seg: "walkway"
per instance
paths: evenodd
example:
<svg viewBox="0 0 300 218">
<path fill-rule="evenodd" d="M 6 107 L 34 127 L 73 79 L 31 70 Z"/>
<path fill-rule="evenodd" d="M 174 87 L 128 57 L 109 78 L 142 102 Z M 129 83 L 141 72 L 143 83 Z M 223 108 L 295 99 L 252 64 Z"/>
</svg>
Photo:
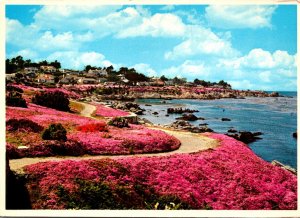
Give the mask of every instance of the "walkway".
<svg viewBox="0 0 300 218">
<path fill-rule="evenodd" d="M 24 166 L 40 162 L 52 161 L 69 160 L 97 159 L 110 158 L 115 158 L 136 157 L 165 156 L 175 154 L 190 153 L 194 153 L 200 151 L 206 150 L 210 148 L 214 148 L 218 146 L 218 141 L 205 136 L 199 134 L 182 131 L 169 130 L 164 128 L 154 127 L 148 127 L 148 128 L 160 130 L 164 131 L 180 140 L 181 144 L 180 148 L 176 150 L 168 152 L 156 153 L 139 154 L 129 155 L 98 155 L 96 156 L 86 155 L 78 157 L 71 156 L 51 157 L 31 158 L 13 159 L 9 161 L 10 168 L 15 171 L 22 172 L 22 169 Z M 96 109 L 96 107 L 92 105 L 80 102 L 85 106 L 84 110 L 81 113 L 82 116 L 91 117 L 91 115 Z"/>
</svg>

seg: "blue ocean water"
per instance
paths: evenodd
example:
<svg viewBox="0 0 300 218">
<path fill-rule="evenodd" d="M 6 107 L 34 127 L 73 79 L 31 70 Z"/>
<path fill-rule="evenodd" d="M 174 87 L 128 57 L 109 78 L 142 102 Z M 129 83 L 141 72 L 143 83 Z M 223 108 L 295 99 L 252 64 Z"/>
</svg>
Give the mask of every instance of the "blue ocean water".
<svg viewBox="0 0 300 218">
<path fill-rule="evenodd" d="M 177 114 L 172 114 L 168 117 L 166 117 L 168 107 L 180 107 L 200 110 L 195 115 L 199 117 L 204 117 L 206 120 L 198 120 L 190 123 L 197 126 L 201 123 L 207 123 L 208 127 L 219 133 L 226 133 L 228 129 L 233 128 L 242 131 L 246 131 L 263 132 L 262 139 L 248 145 L 256 154 L 267 161 L 277 160 L 287 165 L 297 168 L 297 140 L 291 136 L 297 129 L 297 92 L 280 92 L 280 94 L 288 97 L 251 98 L 241 99 L 194 100 L 168 100 L 163 104 L 161 99 L 140 99 L 136 101 L 146 110 L 145 115 L 141 116 L 156 124 L 169 124 L 175 121 L 175 118 L 181 116 Z M 220 121 L 225 117 L 231 119 L 231 121 Z M 155 111 L 159 113 L 158 115 L 152 115 Z M 153 106 L 145 106 L 146 103 Z"/>
</svg>

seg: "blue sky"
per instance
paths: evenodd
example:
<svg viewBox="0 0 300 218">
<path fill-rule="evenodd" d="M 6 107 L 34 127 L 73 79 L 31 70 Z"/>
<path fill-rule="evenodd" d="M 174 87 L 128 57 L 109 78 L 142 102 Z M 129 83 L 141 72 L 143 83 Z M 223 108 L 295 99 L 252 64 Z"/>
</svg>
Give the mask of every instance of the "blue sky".
<svg viewBox="0 0 300 218">
<path fill-rule="evenodd" d="M 196 78 L 212 81 L 226 80 L 235 88 L 242 89 L 285 90 L 297 90 L 297 74 L 296 64 L 297 46 L 297 9 L 296 5 L 160 5 L 76 5 L 6 5 L 6 53 L 7 59 L 21 54 L 25 59 L 35 61 L 46 60 L 50 61 L 59 60 L 64 68 L 83 70 L 85 65 L 102 66 L 108 66 L 112 64 L 117 69 L 122 66 L 133 67 L 139 72 L 151 76 L 184 77 L 191 81 Z"/>
</svg>

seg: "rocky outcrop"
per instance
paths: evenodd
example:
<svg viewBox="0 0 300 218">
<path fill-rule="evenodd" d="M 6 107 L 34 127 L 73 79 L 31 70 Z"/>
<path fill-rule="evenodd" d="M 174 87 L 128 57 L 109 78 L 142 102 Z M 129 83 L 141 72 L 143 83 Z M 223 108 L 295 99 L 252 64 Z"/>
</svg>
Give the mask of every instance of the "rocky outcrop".
<svg viewBox="0 0 300 218">
<path fill-rule="evenodd" d="M 171 113 L 174 114 L 172 113 L 178 114 L 189 113 L 200 112 L 197 110 L 192 110 L 187 108 L 183 108 L 179 107 L 181 108 L 169 108 L 167 109 L 167 113 Z"/>
<path fill-rule="evenodd" d="M 176 120 L 179 120 L 192 121 L 198 120 L 198 117 L 193 114 L 187 113 L 189 114 L 183 114 L 183 116 L 181 117 L 176 118 Z"/>
<path fill-rule="evenodd" d="M 291 135 L 295 138 L 297 138 L 297 132 L 295 132 Z"/>
<path fill-rule="evenodd" d="M 201 133 L 208 132 L 212 132 L 214 131 L 206 126 L 197 127 L 192 125 L 188 122 L 183 120 L 178 120 L 167 126 L 168 127 L 179 130 L 184 130 L 189 131 L 193 133 Z"/>
<path fill-rule="evenodd" d="M 227 118 L 221 118 L 222 121 L 231 121 L 231 119 Z"/>
<path fill-rule="evenodd" d="M 234 138 L 247 144 L 248 144 L 255 141 L 259 139 L 261 139 L 261 138 L 257 136 L 262 135 L 262 133 L 260 132 L 254 132 L 254 133 L 246 131 L 240 131 L 237 133 L 231 134 L 227 133 L 226 135 L 227 135 Z"/>
</svg>

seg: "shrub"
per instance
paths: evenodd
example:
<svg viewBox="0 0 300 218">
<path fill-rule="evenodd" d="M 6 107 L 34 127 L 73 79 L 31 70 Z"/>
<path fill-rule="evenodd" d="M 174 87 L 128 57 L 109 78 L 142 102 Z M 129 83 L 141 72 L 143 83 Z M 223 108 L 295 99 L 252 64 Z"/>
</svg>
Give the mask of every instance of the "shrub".
<svg viewBox="0 0 300 218">
<path fill-rule="evenodd" d="M 51 153 L 55 155 L 68 156 L 80 156 L 85 154 L 86 152 L 86 150 L 84 146 L 80 143 L 76 141 L 71 140 L 71 141 L 64 142 L 60 143 L 52 143 L 47 146 L 51 149 Z"/>
<path fill-rule="evenodd" d="M 101 131 L 99 132 L 107 131 L 107 126 L 105 122 L 100 122 L 96 123 L 93 123 L 84 125 L 77 127 L 77 130 L 84 132 L 92 132 Z"/>
<path fill-rule="evenodd" d="M 41 132 L 43 129 L 43 127 L 36 123 L 30 120 L 26 119 L 8 119 L 10 120 L 6 121 L 6 124 L 8 131 L 17 131 L 34 132 Z"/>
<path fill-rule="evenodd" d="M 23 100 L 22 94 L 19 93 L 19 92 L 11 91 L 13 92 L 9 92 L 6 96 L 6 104 L 7 106 L 20 107 L 27 108 L 27 104 L 25 100 L 24 98 Z"/>
<path fill-rule="evenodd" d="M 69 102 L 68 96 L 62 92 L 60 91 L 56 91 L 54 92 L 46 92 L 38 93 L 32 98 L 32 102 L 39 105 L 55 109 L 63 111 L 70 111 Z"/>
<path fill-rule="evenodd" d="M 119 127 L 117 128 L 129 127 L 128 120 L 124 118 L 120 117 L 116 117 L 112 119 L 107 123 L 112 126 Z"/>
<path fill-rule="evenodd" d="M 61 125 L 63 124 L 57 123 L 59 124 L 50 124 L 50 126 L 43 132 L 42 137 L 45 140 L 55 140 L 66 141 L 67 139 L 66 133 L 67 133 L 65 128 Z"/>
<path fill-rule="evenodd" d="M 12 92 L 12 91 L 16 92 L 23 93 L 23 89 L 19 88 L 20 87 L 10 86 L 6 86 L 6 91 Z"/>
<path fill-rule="evenodd" d="M 14 159 L 21 158 L 22 156 L 22 152 L 17 148 L 15 146 L 8 143 L 6 143 L 6 153 L 8 158 L 10 159 Z"/>
</svg>

